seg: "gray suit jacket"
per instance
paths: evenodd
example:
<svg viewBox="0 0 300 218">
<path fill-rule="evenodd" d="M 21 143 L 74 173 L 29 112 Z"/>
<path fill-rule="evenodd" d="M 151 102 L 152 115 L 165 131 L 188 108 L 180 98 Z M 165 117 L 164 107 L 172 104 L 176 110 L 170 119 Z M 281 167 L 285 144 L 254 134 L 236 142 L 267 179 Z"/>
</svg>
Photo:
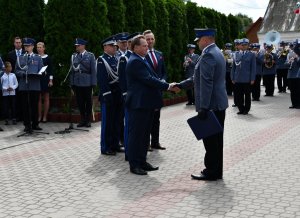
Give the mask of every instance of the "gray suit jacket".
<svg viewBox="0 0 300 218">
<path fill-rule="evenodd" d="M 180 83 L 183 88 L 190 88 L 194 83 L 195 97 L 195 101 L 196 111 L 199 111 L 200 109 L 215 110 L 225 110 L 228 106 L 228 100 L 226 92 L 225 82 L 226 70 L 226 65 L 225 60 L 221 51 L 215 44 L 211 44 L 203 51 L 195 67 L 194 76 Z"/>
</svg>

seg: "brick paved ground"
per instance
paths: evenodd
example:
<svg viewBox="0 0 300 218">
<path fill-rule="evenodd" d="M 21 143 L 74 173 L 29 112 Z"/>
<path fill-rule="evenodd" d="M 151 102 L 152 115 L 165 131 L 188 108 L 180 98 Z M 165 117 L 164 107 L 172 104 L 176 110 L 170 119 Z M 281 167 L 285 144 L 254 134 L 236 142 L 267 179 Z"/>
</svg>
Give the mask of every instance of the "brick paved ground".
<svg viewBox="0 0 300 218">
<path fill-rule="evenodd" d="M 274 98 L 261 97 L 262 101 L 253 103 L 250 114 L 246 116 L 236 115 L 237 109 L 230 107 L 227 111 L 225 127 L 224 168 L 224 180 L 209 182 L 190 180 L 190 174 L 199 172 L 203 167 L 204 148 L 201 141 L 197 142 L 186 123 L 186 119 L 194 115 L 194 109 L 183 104 L 167 107 L 162 110 L 161 127 L 161 143 L 167 147 L 167 151 L 156 151 L 149 153 L 149 162 L 160 166 L 160 171 L 150 172 L 148 176 L 137 176 L 129 173 L 128 166 L 122 154 L 112 157 L 99 155 L 100 122 L 93 125 L 89 132 L 75 132 L 64 135 L 58 135 L 53 132 L 65 128 L 69 124 L 53 123 L 41 124 L 45 131 L 49 131 L 50 135 L 40 135 L 32 137 L 16 137 L 23 129 L 22 125 L 12 126 L 1 126 L 6 130 L 0 133 L 0 217 L 123 217 L 279 217 L 300 217 L 300 137 L 300 110 L 287 109 L 290 105 L 289 94 L 277 94 Z"/>
</svg>

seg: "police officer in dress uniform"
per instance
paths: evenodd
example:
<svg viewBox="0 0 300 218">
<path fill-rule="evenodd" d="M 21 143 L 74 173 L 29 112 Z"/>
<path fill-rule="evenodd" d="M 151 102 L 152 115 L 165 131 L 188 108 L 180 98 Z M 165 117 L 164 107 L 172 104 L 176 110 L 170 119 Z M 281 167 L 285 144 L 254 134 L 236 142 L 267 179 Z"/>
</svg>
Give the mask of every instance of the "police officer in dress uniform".
<svg viewBox="0 0 300 218">
<path fill-rule="evenodd" d="M 279 45 L 281 45 L 280 46 L 277 51 L 277 54 L 278 60 L 276 64 L 277 83 L 278 91 L 280 93 L 285 93 L 287 88 L 287 77 L 289 65 L 287 64 L 287 60 L 288 50 L 285 48 L 287 43 L 283 41 L 281 41 Z"/>
<path fill-rule="evenodd" d="M 231 48 L 232 48 L 232 44 L 230 43 L 226 43 L 224 47 L 223 54 L 226 61 L 226 87 L 227 95 L 231 96 L 233 93 L 233 86 L 232 81 L 230 75 L 231 75 L 231 71 L 233 63 L 233 54 Z"/>
<path fill-rule="evenodd" d="M 119 48 L 115 56 L 117 56 L 116 57 L 118 61 L 118 75 L 119 73 L 119 64 L 123 65 L 121 64 L 124 62 L 124 58 L 127 53 L 128 41 L 128 39 L 129 33 L 125 32 L 123 32 L 115 35 L 115 38 L 117 42 Z M 120 127 L 120 131 L 119 135 L 120 137 L 119 142 L 120 140 L 120 146 L 123 146 L 124 144 L 124 121 L 125 111 L 124 102 L 123 100 L 121 110 Z M 120 81 L 119 81 L 121 86 L 124 85 L 124 81 L 123 80 L 121 85 L 121 81 Z M 124 94 L 123 90 L 122 93 L 123 94 Z M 122 61 L 121 59 L 122 57 Z M 120 78 L 118 79 L 120 80 Z M 125 72 L 125 69 L 124 70 Z"/>
<path fill-rule="evenodd" d="M 154 71 L 162 81 L 166 81 L 167 77 L 167 74 L 163 56 L 162 52 L 159 51 L 154 49 L 155 41 L 155 37 L 151 30 L 147 30 L 143 33 L 145 37 L 148 44 L 148 54 L 146 55 L 146 59 L 148 62 L 152 67 Z M 166 148 L 161 146 L 159 142 L 160 120 L 160 114 L 161 108 L 156 108 L 152 125 L 151 134 L 151 143 L 149 149 L 150 152 L 152 149 L 158 149 L 165 150 Z M 161 99 L 162 97 L 162 92 L 161 94 Z"/>
<path fill-rule="evenodd" d="M 195 29 L 197 43 L 202 53 L 195 67 L 195 71 L 193 77 L 180 83 L 178 88 L 187 88 L 194 84 L 195 94 L 195 104 L 199 119 L 204 120 L 207 118 L 207 113 L 210 109 L 214 113 L 222 127 L 224 128 L 225 115 L 225 111 L 228 106 L 228 101 L 225 84 L 226 69 L 226 65 L 224 57 L 220 49 L 215 45 L 215 39 L 216 29 Z M 221 132 L 203 139 L 203 141 L 206 152 L 204 160 L 205 168 L 200 174 L 193 174 L 191 175 L 193 179 L 202 180 L 215 180 L 223 178 L 223 132 Z"/>
<path fill-rule="evenodd" d="M 121 56 L 126 54 L 128 47 L 128 41 L 127 43 L 129 34 L 130 33 L 124 32 L 120 33 L 119 33 L 115 35 L 115 38 L 117 42 L 118 48 L 118 49 L 115 56 L 118 60 Z"/>
<path fill-rule="evenodd" d="M 264 55 L 260 50 L 260 44 L 258 43 L 253 43 L 251 47 L 253 53 L 255 54 L 256 58 L 256 72 L 255 81 L 252 87 L 252 100 L 255 101 L 260 101 L 260 92 L 261 86 L 260 88 L 262 73 L 262 67 L 263 63 Z"/>
<path fill-rule="evenodd" d="M 265 50 L 263 68 L 263 80 L 265 87 L 265 96 L 272 97 L 274 94 L 274 87 L 276 71 L 277 55 L 274 53 L 272 53 L 273 47 L 273 45 L 271 44 L 266 44 L 265 46 Z"/>
<path fill-rule="evenodd" d="M 235 39 L 234 42 L 234 46 L 235 50 L 232 54 L 232 56 L 233 60 L 234 60 L 237 53 L 241 51 L 242 46 L 240 42 L 242 40 L 238 39 Z M 232 107 L 236 107 L 237 106 L 236 97 L 235 91 L 236 87 L 235 84 L 232 84 L 233 87 L 233 97 L 234 105 L 233 103 Z M 230 74 L 230 78 L 231 80 L 231 76 Z M 232 81 L 230 82 L 232 83 Z"/>
<path fill-rule="evenodd" d="M 126 75 L 125 71 L 128 60 L 132 53 L 131 49 L 130 48 L 132 39 L 142 33 L 139 32 L 137 32 L 127 36 L 128 48 L 125 54 L 125 55 L 120 56 L 118 64 L 118 72 L 120 87 L 122 92 L 122 96 L 125 103 L 127 92 L 127 82 Z M 125 160 L 128 160 L 127 154 L 128 148 L 128 111 L 125 106 L 124 109 L 124 124 L 123 143 L 125 151 Z M 123 118 L 122 121 L 123 123 Z"/>
<path fill-rule="evenodd" d="M 77 103 L 79 108 L 81 119 L 77 127 L 91 127 L 92 105 L 92 89 L 97 85 L 96 74 L 96 67 L 95 58 L 94 53 L 88 52 L 85 48 L 87 41 L 80 38 L 75 38 L 76 53 L 72 53 L 71 60 L 70 84 L 74 91 L 76 96 Z"/>
<path fill-rule="evenodd" d="M 233 84 L 235 84 L 235 89 L 236 101 L 239 111 L 237 114 L 247 115 L 251 107 L 251 85 L 253 85 L 255 80 L 256 70 L 256 57 L 252 52 L 248 51 L 249 43 L 249 39 L 243 38 L 241 41 L 242 48 L 240 52 L 236 52 L 234 59 L 232 68 L 231 77 Z"/>
<path fill-rule="evenodd" d="M 300 109 L 300 57 L 300 45 L 298 44 L 298 40 L 295 41 L 295 42 L 290 45 L 291 50 L 289 52 L 287 56 L 287 62 L 290 66 L 288 70 L 288 73 L 287 78 L 289 83 L 290 95 L 292 105 L 288 108 L 293 109 Z"/>
<path fill-rule="evenodd" d="M 34 46 L 35 40 L 31 38 L 24 38 L 23 42 L 26 53 L 22 54 L 17 57 L 15 73 L 18 79 L 19 85 L 19 90 L 22 97 L 23 112 L 24 124 L 25 128 L 24 131 L 28 133 L 32 133 L 32 130 L 42 130 L 38 125 L 38 102 L 40 89 L 40 77 L 39 72 L 43 66 L 43 62 L 40 56 L 33 53 Z"/>
<path fill-rule="evenodd" d="M 119 141 L 120 137 L 120 123 L 122 108 L 122 94 L 119 82 L 119 78 L 117 69 L 118 61 L 115 56 L 117 49 L 115 37 L 111 36 L 103 40 L 102 44 L 104 52 L 97 60 L 97 72 L 98 84 L 100 88 L 99 99 L 101 103 L 101 112 L 102 116 L 101 129 L 101 154 L 108 155 L 116 155 L 116 152 L 120 151 Z"/>
<path fill-rule="evenodd" d="M 183 64 L 185 76 L 185 79 L 187 79 L 193 76 L 194 72 L 195 66 L 199 57 L 199 55 L 194 53 L 195 51 L 196 46 L 193 44 L 189 44 L 187 45 L 188 53 L 189 54 L 185 55 Z M 195 100 L 194 91 L 192 87 L 191 89 L 187 89 L 186 92 L 188 100 L 188 103 L 185 105 L 193 105 L 195 104 Z"/>
</svg>

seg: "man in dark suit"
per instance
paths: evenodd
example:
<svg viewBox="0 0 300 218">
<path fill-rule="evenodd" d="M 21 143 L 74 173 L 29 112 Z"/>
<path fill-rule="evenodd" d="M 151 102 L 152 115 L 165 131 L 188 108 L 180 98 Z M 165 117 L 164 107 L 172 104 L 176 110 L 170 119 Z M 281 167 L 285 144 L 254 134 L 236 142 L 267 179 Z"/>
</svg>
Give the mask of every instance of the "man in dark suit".
<svg viewBox="0 0 300 218">
<path fill-rule="evenodd" d="M 216 29 L 195 29 L 196 37 L 195 41 L 196 41 L 202 53 L 195 67 L 194 76 L 180 83 L 178 88 L 187 88 L 194 85 L 195 93 L 195 104 L 199 119 L 204 120 L 208 117 L 207 113 L 209 110 L 213 112 L 221 125 L 224 129 L 225 111 L 228 106 L 228 99 L 225 85 L 226 67 L 226 63 L 222 53 L 215 43 L 215 39 Z M 206 152 L 204 162 L 205 168 L 199 175 L 193 174 L 191 175 L 193 179 L 202 180 L 213 180 L 222 179 L 223 169 L 223 132 L 204 138 L 203 141 Z"/>
<path fill-rule="evenodd" d="M 17 36 L 17 37 L 14 38 L 14 45 L 15 49 L 11 51 L 7 54 L 6 61 L 8 61 L 11 63 L 12 67 L 12 72 L 15 72 L 17 57 L 18 57 L 25 53 L 25 51 L 26 50 L 22 49 L 22 42 L 21 38 Z M 19 88 L 16 89 L 16 93 L 17 101 L 16 99 L 17 119 L 19 121 L 23 120 L 23 113 L 22 108 L 23 110 L 21 93 L 19 92 Z"/>
<path fill-rule="evenodd" d="M 130 57 L 126 66 L 127 84 L 127 96 L 125 105 L 128 111 L 129 117 L 128 154 L 129 163 L 131 172 L 138 175 L 146 175 L 148 171 L 158 170 L 158 167 L 154 167 L 146 161 L 148 142 L 149 144 L 149 137 L 155 109 L 163 107 L 162 106 L 161 90 L 168 90 L 175 91 L 171 84 L 166 83 L 165 81 L 161 81 L 145 58 L 148 51 L 148 45 L 144 36 L 138 36 L 131 41 L 131 49 L 133 52 Z"/>
<path fill-rule="evenodd" d="M 154 49 L 155 41 L 155 37 L 151 30 L 147 30 L 143 33 L 148 44 L 148 51 L 146 57 L 146 59 L 153 70 L 157 75 L 160 80 L 165 81 L 166 81 L 167 77 L 166 68 L 164 62 L 163 54 L 161 52 Z M 153 122 L 151 130 L 151 144 L 148 151 L 152 151 L 152 148 L 157 149 L 165 150 L 166 148 L 161 146 L 159 142 L 160 117 L 160 113 L 161 107 L 159 108 L 155 108 L 155 110 Z M 162 94 L 161 92 L 160 98 L 162 99 Z"/>
</svg>

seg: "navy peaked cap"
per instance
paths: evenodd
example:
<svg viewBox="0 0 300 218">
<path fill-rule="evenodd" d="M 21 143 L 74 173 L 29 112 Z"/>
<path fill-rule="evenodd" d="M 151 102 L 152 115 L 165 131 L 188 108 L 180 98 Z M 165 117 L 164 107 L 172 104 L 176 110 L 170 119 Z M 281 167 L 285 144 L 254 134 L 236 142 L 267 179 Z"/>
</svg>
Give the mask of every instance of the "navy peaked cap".
<svg viewBox="0 0 300 218">
<path fill-rule="evenodd" d="M 87 43 L 87 41 L 83 39 L 79 38 L 76 38 L 75 40 L 75 44 L 73 45 L 86 45 Z"/>
<path fill-rule="evenodd" d="M 35 40 L 33 38 L 29 38 L 25 37 L 27 38 L 23 38 L 23 44 L 24 46 L 29 45 L 34 45 L 35 44 Z"/>
<path fill-rule="evenodd" d="M 196 28 L 194 29 L 196 37 L 194 41 L 198 41 L 201 37 L 206 36 L 215 36 L 216 34 L 216 29 L 208 28 L 204 29 Z"/>
<path fill-rule="evenodd" d="M 112 45 L 110 44 L 115 45 L 116 45 L 116 40 L 115 36 L 111 36 L 103 40 L 101 41 L 103 42 L 101 42 L 103 46 L 106 45 Z"/>
</svg>

